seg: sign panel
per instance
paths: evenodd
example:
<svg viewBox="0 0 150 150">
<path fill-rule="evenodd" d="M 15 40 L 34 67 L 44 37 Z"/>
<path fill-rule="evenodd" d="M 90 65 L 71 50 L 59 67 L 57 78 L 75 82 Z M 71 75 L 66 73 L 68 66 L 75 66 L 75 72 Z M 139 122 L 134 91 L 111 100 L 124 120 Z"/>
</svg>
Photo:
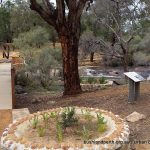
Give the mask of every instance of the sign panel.
<svg viewBox="0 0 150 150">
<path fill-rule="evenodd" d="M 140 82 L 145 80 L 143 77 L 135 72 L 128 72 L 124 73 L 126 76 L 135 82 Z"/>
</svg>

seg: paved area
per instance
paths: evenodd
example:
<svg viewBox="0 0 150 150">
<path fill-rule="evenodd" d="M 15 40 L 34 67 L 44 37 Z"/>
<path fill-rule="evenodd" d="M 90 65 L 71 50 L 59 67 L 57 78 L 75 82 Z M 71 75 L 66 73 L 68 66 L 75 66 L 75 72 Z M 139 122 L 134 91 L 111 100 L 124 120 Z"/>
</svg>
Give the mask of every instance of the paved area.
<svg viewBox="0 0 150 150">
<path fill-rule="evenodd" d="M 11 63 L 0 63 L 0 110 L 3 109 L 12 109 L 12 95 L 11 80 Z"/>
</svg>

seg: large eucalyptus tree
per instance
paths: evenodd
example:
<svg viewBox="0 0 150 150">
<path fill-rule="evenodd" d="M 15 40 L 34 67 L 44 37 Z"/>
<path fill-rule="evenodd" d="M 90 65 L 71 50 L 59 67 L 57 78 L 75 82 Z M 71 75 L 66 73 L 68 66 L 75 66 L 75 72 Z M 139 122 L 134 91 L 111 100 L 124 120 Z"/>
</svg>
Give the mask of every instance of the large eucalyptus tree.
<svg viewBox="0 0 150 150">
<path fill-rule="evenodd" d="M 39 14 L 47 23 L 55 28 L 58 34 L 61 44 L 62 48 L 63 64 L 64 84 L 64 95 L 68 95 L 77 94 L 81 92 L 81 88 L 80 83 L 78 69 L 78 51 L 79 41 L 81 30 L 80 20 L 81 18 L 82 13 L 86 5 L 87 5 L 88 8 L 91 2 L 92 4 L 93 0 L 56 0 L 56 5 L 53 4 L 51 0 L 40 0 L 42 1 L 36 0 L 30 0 L 31 4 L 30 6 L 32 10 L 34 10 L 39 13 Z"/>
</svg>

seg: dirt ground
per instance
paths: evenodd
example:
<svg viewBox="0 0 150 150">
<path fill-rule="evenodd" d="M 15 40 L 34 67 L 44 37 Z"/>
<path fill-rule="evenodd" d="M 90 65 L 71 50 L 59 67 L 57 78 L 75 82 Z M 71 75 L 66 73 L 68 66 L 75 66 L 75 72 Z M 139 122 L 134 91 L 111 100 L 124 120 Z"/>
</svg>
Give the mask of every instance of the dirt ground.
<svg viewBox="0 0 150 150">
<path fill-rule="evenodd" d="M 0 136 L 2 132 L 12 121 L 12 111 L 10 110 L 0 110 Z"/>
<path fill-rule="evenodd" d="M 146 82 L 141 84 L 141 94 L 139 100 L 134 103 L 136 104 L 129 104 L 128 101 L 128 85 L 113 87 L 103 90 L 94 92 L 86 93 L 71 97 L 62 97 L 61 93 L 50 94 L 52 93 L 34 93 L 19 95 L 17 95 L 17 102 L 16 107 L 19 108 L 29 108 L 30 112 L 32 113 L 34 112 L 57 107 L 72 106 L 85 106 L 104 109 L 112 112 L 119 115 L 123 118 L 135 111 L 136 111 L 145 115 L 146 115 L 146 119 L 139 121 L 135 123 L 129 123 L 131 134 L 135 140 L 150 140 L 150 82 Z"/>
</svg>

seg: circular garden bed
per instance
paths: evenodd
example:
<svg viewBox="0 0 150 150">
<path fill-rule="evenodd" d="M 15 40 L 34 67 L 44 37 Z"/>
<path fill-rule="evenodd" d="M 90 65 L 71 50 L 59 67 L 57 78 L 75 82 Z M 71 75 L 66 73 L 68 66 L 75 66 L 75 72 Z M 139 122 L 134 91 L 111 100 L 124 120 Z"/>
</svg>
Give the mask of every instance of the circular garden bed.
<svg viewBox="0 0 150 150">
<path fill-rule="evenodd" d="M 28 150 L 37 149 L 46 150 L 50 149 L 57 150 L 55 149 L 62 150 L 73 150 L 77 149 L 82 150 L 89 150 L 94 149 L 98 150 L 102 149 L 113 150 L 120 148 L 124 142 L 128 141 L 129 135 L 129 129 L 127 124 L 118 116 L 106 111 L 98 109 L 93 108 L 77 107 L 68 107 L 66 108 L 58 108 L 32 114 L 15 122 L 12 124 L 10 124 L 8 128 L 6 128 L 2 135 L 1 140 L 1 145 L 3 149 L 10 150 L 21 150 L 25 149 Z"/>
</svg>

